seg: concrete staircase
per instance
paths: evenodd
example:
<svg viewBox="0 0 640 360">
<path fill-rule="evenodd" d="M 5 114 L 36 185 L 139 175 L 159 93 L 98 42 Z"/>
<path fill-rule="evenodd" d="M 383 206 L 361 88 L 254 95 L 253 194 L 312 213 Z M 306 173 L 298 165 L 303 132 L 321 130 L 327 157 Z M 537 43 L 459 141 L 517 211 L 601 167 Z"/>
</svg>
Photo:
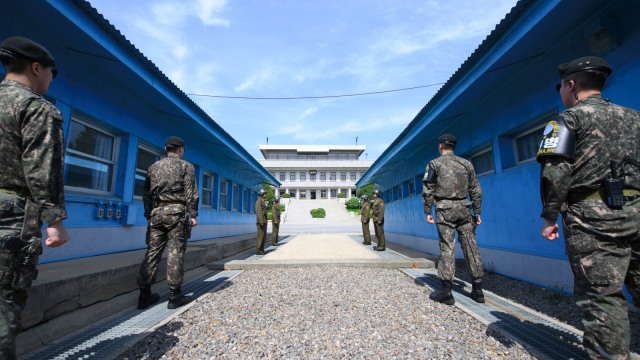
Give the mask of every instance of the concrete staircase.
<svg viewBox="0 0 640 360">
<path fill-rule="evenodd" d="M 308 200 L 286 199 L 281 199 L 282 203 L 286 205 L 286 211 L 282 215 L 283 223 L 288 224 L 311 224 L 324 223 L 339 224 L 350 223 L 359 223 L 359 215 L 347 211 L 344 204 L 337 199 L 327 200 Z M 323 219 L 315 219 L 311 217 L 310 210 L 318 208 L 324 208 L 327 216 Z"/>
</svg>

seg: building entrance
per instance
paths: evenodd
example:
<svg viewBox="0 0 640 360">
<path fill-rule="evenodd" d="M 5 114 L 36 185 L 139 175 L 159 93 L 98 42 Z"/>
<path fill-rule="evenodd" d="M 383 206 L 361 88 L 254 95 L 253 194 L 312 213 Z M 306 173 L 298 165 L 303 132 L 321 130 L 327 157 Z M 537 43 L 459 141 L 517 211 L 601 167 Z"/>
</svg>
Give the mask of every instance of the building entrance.
<svg viewBox="0 0 640 360">
<path fill-rule="evenodd" d="M 310 193 L 310 198 L 311 200 L 315 200 L 316 198 L 316 192 L 315 190 L 311 190 Z"/>
</svg>

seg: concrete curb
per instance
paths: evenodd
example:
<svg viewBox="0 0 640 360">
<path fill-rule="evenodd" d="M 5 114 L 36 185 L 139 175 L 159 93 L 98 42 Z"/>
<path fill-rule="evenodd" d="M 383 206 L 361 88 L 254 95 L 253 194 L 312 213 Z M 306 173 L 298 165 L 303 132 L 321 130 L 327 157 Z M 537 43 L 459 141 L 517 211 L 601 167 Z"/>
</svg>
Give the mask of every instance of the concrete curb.
<svg viewBox="0 0 640 360">
<path fill-rule="evenodd" d="M 421 258 L 408 258 L 402 259 L 396 258 L 394 259 L 377 259 L 373 260 L 367 259 L 322 259 L 276 260 L 261 260 L 257 259 L 245 260 L 234 260 L 227 262 L 217 262 L 209 263 L 205 265 L 208 269 L 217 270 L 242 270 L 272 268 L 300 268 L 323 267 L 347 267 L 370 268 L 435 268 L 435 262 Z"/>
</svg>

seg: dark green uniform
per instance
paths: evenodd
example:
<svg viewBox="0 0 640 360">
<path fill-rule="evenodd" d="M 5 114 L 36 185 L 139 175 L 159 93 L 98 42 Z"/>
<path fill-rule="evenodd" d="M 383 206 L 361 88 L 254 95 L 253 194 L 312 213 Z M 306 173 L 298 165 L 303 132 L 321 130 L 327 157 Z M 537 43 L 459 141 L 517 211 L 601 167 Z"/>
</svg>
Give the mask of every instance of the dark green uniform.
<svg viewBox="0 0 640 360">
<path fill-rule="evenodd" d="M 277 246 L 278 244 L 278 237 L 280 222 L 281 220 L 280 203 L 275 201 L 272 207 L 272 226 L 271 241 L 272 245 Z"/>
<path fill-rule="evenodd" d="M 362 243 L 366 245 L 371 245 L 370 222 L 370 205 L 368 200 L 363 200 L 361 211 L 361 219 L 364 242 Z"/>
<path fill-rule="evenodd" d="M 258 197 L 255 205 L 257 234 L 256 241 L 256 254 L 261 255 L 265 255 L 264 248 L 266 240 L 267 224 L 267 208 L 266 203 L 263 197 Z"/>
<path fill-rule="evenodd" d="M 373 204 L 373 219 L 375 235 L 377 240 L 377 245 L 375 249 L 381 251 L 385 250 L 386 248 L 384 229 L 384 202 L 380 197 L 376 197 Z"/>
<path fill-rule="evenodd" d="M 63 120 L 60 111 L 40 95 L 21 83 L 13 80 L 4 80 L 0 85 L 0 152 L 3 156 L 0 174 L 0 348 L 0 359 L 15 359 L 15 338 L 20 330 L 21 322 L 21 313 L 27 302 L 27 291 L 37 274 L 36 266 L 42 250 L 42 234 L 41 230 L 43 222 L 49 224 L 67 218 L 64 196 L 64 157 Z"/>
</svg>

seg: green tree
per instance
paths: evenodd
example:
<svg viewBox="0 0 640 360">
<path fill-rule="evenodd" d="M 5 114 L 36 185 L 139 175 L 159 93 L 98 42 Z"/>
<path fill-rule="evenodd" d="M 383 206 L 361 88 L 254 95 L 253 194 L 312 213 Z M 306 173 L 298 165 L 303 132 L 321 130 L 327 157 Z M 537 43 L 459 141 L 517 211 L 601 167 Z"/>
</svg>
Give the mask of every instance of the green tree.
<svg viewBox="0 0 640 360">
<path fill-rule="evenodd" d="M 275 199 L 274 189 L 273 189 L 271 185 L 264 183 L 262 186 L 262 187 L 266 192 L 265 201 L 267 202 L 269 210 Z"/>
<path fill-rule="evenodd" d="M 369 199 L 373 199 L 373 191 L 375 190 L 375 186 L 374 184 L 370 184 L 365 186 L 358 188 L 356 192 L 356 196 L 360 199 L 362 195 L 367 195 Z"/>
</svg>

